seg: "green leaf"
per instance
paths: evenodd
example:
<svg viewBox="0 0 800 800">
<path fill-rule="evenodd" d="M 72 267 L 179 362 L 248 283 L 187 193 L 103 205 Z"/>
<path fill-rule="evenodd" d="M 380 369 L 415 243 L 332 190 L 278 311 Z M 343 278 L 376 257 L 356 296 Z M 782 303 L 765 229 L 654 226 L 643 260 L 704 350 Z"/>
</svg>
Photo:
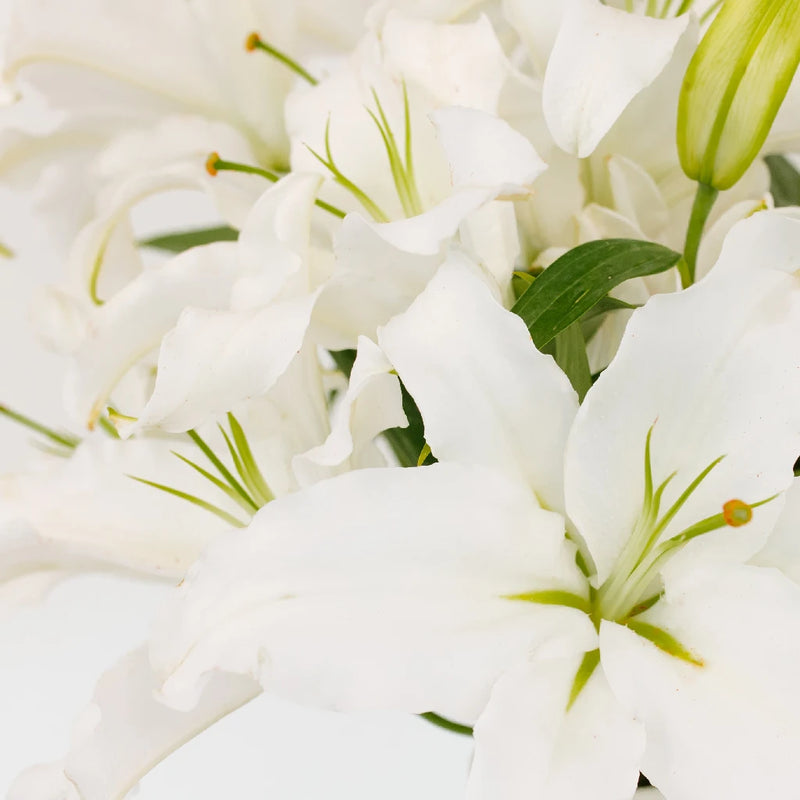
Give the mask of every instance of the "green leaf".
<svg viewBox="0 0 800 800">
<path fill-rule="evenodd" d="M 432 712 L 426 712 L 418 715 L 423 719 L 441 728 L 457 734 L 471 736 L 473 735 L 473 730 L 471 727 L 459 724 L 438 715 Z"/>
<path fill-rule="evenodd" d="M 541 349 L 605 298 L 612 289 L 629 279 L 663 272 L 677 264 L 681 255 L 657 243 L 624 239 L 609 239 L 589 242 L 572 249 L 554 262 L 537 278 L 513 306 L 512 311 L 522 318 L 529 330 L 537 348 Z"/>
<path fill-rule="evenodd" d="M 349 379 L 356 357 L 356 350 L 352 349 L 346 349 L 348 350 L 334 351 L 329 351 L 330 356 L 332 357 L 335 363 L 336 367 L 345 377 Z"/>
<path fill-rule="evenodd" d="M 234 241 L 238 239 L 239 231 L 227 226 L 190 230 L 159 235 L 138 242 L 139 246 L 166 251 L 172 253 L 181 253 L 193 247 L 223 241 Z"/>
<path fill-rule="evenodd" d="M 584 322 L 609 312 L 620 310 L 634 310 L 642 306 L 639 304 L 631 304 L 609 295 L 603 298 L 598 302 L 582 316 L 581 321 Z"/>
<path fill-rule="evenodd" d="M 592 379 L 586 351 L 586 344 L 579 323 L 574 323 L 555 336 L 555 358 L 556 362 L 569 379 L 581 402 L 592 385 Z"/>
<path fill-rule="evenodd" d="M 384 431 L 384 436 L 389 444 L 402 467 L 416 467 L 421 453 L 426 445 L 423 420 L 420 412 L 413 399 L 401 382 L 402 400 L 403 408 L 409 423 L 405 428 L 394 428 Z M 434 455 L 428 455 L 426 464 L 437 463 Z"/>
<path fill-rule="evenodd" d="M 417 466 L 419 467 L 423 466 L 428 458 L 432 456 L 432 452 L 430 446 L 426 443 L 423 448 L 417 460 Z"/>
<path fill-rule="evenodd" d="M 771 182 L 770 189 L 776 206 L 779 207 L 800 205 L 800 172 L 782 155 L 769 155 L 764 158 L 770 173 Z"/>
</svg>

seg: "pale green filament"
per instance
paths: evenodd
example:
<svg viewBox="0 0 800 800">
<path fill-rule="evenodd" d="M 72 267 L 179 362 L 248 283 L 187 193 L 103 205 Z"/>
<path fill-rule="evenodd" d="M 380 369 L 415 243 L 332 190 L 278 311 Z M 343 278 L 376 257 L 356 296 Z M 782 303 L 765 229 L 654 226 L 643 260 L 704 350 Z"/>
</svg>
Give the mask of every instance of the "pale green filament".
<svg viewBox="0 0 800 800">
<path fill-rule="evenodd" d="M 190 459 L 174 451 L 174 455 L 200 475 L 239 506 L 249 522 L 255 512 L 275 498 L 257 464 L 242 426 L 231 412 L 227 416 L 231 435 L 220 425 L 219 429 L 226 443 L 238 479 L 197 432 L 193 430 L 188 431 L 188 435 L 216 470 L 219 476 L 213 474 Z M 178 489 L 139 477 L 129 476 L 133 479 L 190 503 L 217 516 L 235 527 L 244 527 L 247 523 L 214 504 Z"/>
<path fill-rule="evenodd" d="M 311 154 L 330 171 L 335 182 L 339 184 L 352 194 L 370 215 L 378 222 L 382 223 L 389 222 L 389 218 L 377 204 L 360 188 L 340 171 L 333 158 L 330 145 L 330 125 L 331 121 L 329 116 L 326 124 L 324 141 L 325 147 L 325 158 L 309 146 L 305 145 Z"/>
<path fill-rule="evenodd" d="M 404 147 L 402 153 L 381 102 L 375 90 L 371 90 L 376 110 L 366 108 L 382 139 L 396 191 L 406 218 L 421 214 L 424 210 L 415 178 L 413 158 L 411 116 L 407 88 L 403 82 L 404 134 Z M 358 186 L 343 174 L 336 164 L 331 151 L 330 140 L 330 127 L 331 121 L 329 116 L 326 124 L 325 135 L 325 157 L 306 145 L 307 149 L 331 172 L 334 180 L 350 192 L 373 218 L 378 222 L 383 223 L 389 222 L 390 218 L 377 203 L 373 200 Z"/>
<path fill-rule="evenodd" d="M 68 432 L 56 430 L 0 403 L 0 415 L 44 437 L 46 444 L 36 445 L 52 454 L 62 456 L 69 456 L 81 442 L 80 438 Z"/>
<path fill-rule="evenodd" d="M 372 95 L 378 111 L 377 115 L 371 109 L 366 108 L 380 133 L 384 144 L 397 193 L 406 216 L 410 217 L 422 213 L 423 209 L 414 177 L 412 147 L 412 136 L 410 118 L 410 110 L 406 86 L 404 82 L 403 87 L 404 118 L 405 158 L 401 156 L 396 140 L 376 91 L 372 88 Z"/>
</svg>

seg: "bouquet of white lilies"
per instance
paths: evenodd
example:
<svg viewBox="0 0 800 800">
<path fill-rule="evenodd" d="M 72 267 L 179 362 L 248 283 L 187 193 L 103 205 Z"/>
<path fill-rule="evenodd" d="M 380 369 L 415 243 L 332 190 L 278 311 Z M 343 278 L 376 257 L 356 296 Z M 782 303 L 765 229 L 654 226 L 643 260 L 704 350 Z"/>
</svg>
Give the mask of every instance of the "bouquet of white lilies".
<svg viewBox="0 0 800 800">
<path fill-rule="evenodd" d="M 103 675 L 63 759 L 24 770 L 9 788 L 8 800 L 120 800 L 172 750 L 264 692 L 322 710 L 404 712 L 473 740 L 467 800 L 747 800 L 800 797 L 800 485 L 793 469 L 800 453 L 800 171 L 800 0 L 136 0 L 11 0 L 3 49 L 0 179 L 37 195 L 41 225 L 60 247 L 59 280 L 38 290 L 29 313 L 37 337 L 66 361 L 66 380 L 50 386 L 70 424 L 62 430 L 18 404 L 0 405 L 4 433 L 27 426 L 41 451 L 0 479 L 0 614 L 44 595 L 55 583 L 82 573 L 103 572 L 171 586 L 147 638 Z M 187 189 L 213 207 L 212 223 L 186 227 Z M 136 209 L 164 195 L 157 230 L 137 230 Z M 5 273 L 13 273 L 19 244 L 0 218 Z M 27 125 L 29 108 L 45 109 L 47 126 Z"/>
</svg>

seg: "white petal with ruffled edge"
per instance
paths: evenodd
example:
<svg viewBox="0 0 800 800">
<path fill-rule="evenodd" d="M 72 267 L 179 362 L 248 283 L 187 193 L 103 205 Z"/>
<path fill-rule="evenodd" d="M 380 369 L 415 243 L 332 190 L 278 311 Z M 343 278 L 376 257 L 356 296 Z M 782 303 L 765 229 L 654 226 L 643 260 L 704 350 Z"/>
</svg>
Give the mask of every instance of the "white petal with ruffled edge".
<svg viewBox="0 0 800 800">
<path fill-rule="evenodd" d="M 391 373 L 391 365 L 381 350 L 369 339 L 361 337 L 358 343 L 358 351 L 349 379 L 348 387 L 330 433 L 324 443 L 294 458 L 292 465 L 301 485 L 307 485 L 342 470 L 350 464 L 357 467 L 380 466 L 386 464 L 383 456 L 372 446 L 374 438 L 388 428 L 405 427 L 409 424 L 402 407 L 402 397 L 398 377 Z"/>
<path fill-rule="evenodd" d="M 688 25 L 689 15 L 671 19 L 656 19 L 637 15 L 605 5 L 597 0 L 570 0 L 548 62 L 543 88 L 544 111 L 551 133 L 559 146 L 581 158 L 589 156 L 633 98 L 655 80 L 669 62 L 677 44 Z"/>
<path fill-rule="evenodd" d="M 379 334 L 379 342 L 419 406 L 425 425 L 426 439 L 437 459 L 492 467 L 527 485 L 548 508 L 563 509 L 563 456 L 566 439 L 577 409 L 577 397 L 565 376 L 550 357 L 538 353 L 522 320 L 499 306 L 471 264 L 461 256 L 453 255 L 406 313 L 389 323 Z"/>
<path fill-rule="evenodd" d="M 86 420 L 93 426 L 102 411 L 115 385 L 134 364 L 160 344 L 162 338 L 177 322 L 181 313 L 188 305 L 211 309 L 227 307 L 233 285 L 240 274 L 236 260 L 236 246 L 231 243 L 216 243 L 192 249 L 176 257 L 162 267 L 145 272 L 98 309 L 89 319 L 89 334 L 76 353 L 76 360 L 67 390 L 70 404 L 79 418 Z"/>
<path fill-rule="evenodd" d="M 588 543 L 602 582 L 631 532 L 643 502 L 645 437 L 652 426 L 652 476 L 656 485 L 677 471 L 663 498 L 664 511 L 707 465 L 720 456 L 727 456 L 702 483 L 667 528 L 665 538 L 721 510 L 724 503 L 735 497 L 754 504 L 788 487 L 800 443 L 800 406 L 794 401 L 800 391 L 800 359 L 793 344 L 800 336 L 800 280 L 795 273 L 800 267 L 800 222 L 766 211 L 737 225 L 727 239 L 720 260 L 704 280 L 684 292 L 654 297 L 632 316 L 615 360 L 589 392 L 579 412 L 568 445 L 566 461 L 567 511 Z M 677 557 L 709 547 L 725 558 L 746 560 L 761 548 L 781 508 L 777 501 L 758 509 L 750 525 L 710 532 L 690 544 Z"/>
<path fill-rule="evenodd" d="M 566 709 L 571 690 L 583 653 L 566 658 L 537 658 L 506 673 L 494 687 L 489 704 L 475 727 L 476 749 L 467 791 L 467 800 L 529 800 L 534 797 L 552 800 L 616 800 L 633 795 L 639 775 L 639 766 L 644 747 L 644 733 L 641 723 L 622 707 L 611 691 L 601 668 L 597 667 L 570 709 Z"/>
<path fill-rule="evenodd" d="M 388 14 L 381 32 L 381 43 L 387 68 L 399 76 L 422 87 L 442 106 L 461 106 L 496 114 L 501 91 L 510 73 L 511 68 L 489 20 L 483 15 L 473 23 L 444 25 L 412 18 L 393 11 Z"/>
<path fill-rule="evenodd" d="M 459 107 L 448 107 L 433 112 L 431 116 L 449 163 L 453 188 L 482 187 L 494 189 L 497 195 L 523 193 L 547 167 L 530 142 L 504 121 L 483 111 Z"/>
<path fill-rule="evenodd" d="M 172 752 L 221 718 L 254 698 L 260 691 L 258 685 L 242 675 L 216 674 L 205 688 L 197 706 L 190 711 L 177 711 L 158 702 L 154 697 L 159 684 L 150 666 L 147 651 L 144 647 L 129 654 L 103 675 L 97 685 L 92 703 L 86 710 L 66 757 L 58 763 L 31 768 L 19 777 L 9 792 L 8 800 L 53 800 L 65 792 L 68 798 L 72 792 L 82 800 L 122 800 L 141 778 Z"/>
<path fill-rule="evenodd" d="M 265 192 L 251 210 L 239 235 L 237 255 L 244 273 L 235 286 L 232 297 L 232 306 L 236 311 L 259 307 L 279 298 L 286 299 L 309 291 L 308 263 L 311 226 L 311 212 L 321 180 L 317 175 L 291 173 Z"/>
<path fill-rule="evenodd" d="M 220 413 L 228 411 L 245 399 L 266 394 L 284 373 L 302 346 L 316 296 L 312 294 L 294 300 L 274 303 L 262 309 L 248 312 L 231 312 L 188 309 L 181 315 L 175 328 L 163 338 L 155 387 L 152 395 L 136 421 L 119 426 L 120 433 L 127 436 L 150 425 L 174 432 L 185 431 Z"/>
<path fill-rule="evenodd" d="M 669 798 L 747 800 L 757 797 L 783 797 L 797 785 L 796 755 L 800 746 L 800 694 L 796 666 L 800 657 L 800 588 L 775 570 L 740 565 L 698 564 L 694 569 L 668 575 L 666 597 L 646 615 L 647 621 L 666 629 L 705 664 L 698 667 L 667 654 L 631 631 L 613 623 L 603 622 L 600 634 L 601 659 L 610 684 L 619 700 L 644 723 L 648 741 L 641 771 Z"/>
<path fill-rule="evenodd" d="M 473 720 L 486 702 L 490 687 L 502 672 L 544 641 L 553 647 L 592 647 L 595 635 L 590 619 L 577 610 L 502 599 L 506 596 L 548 587 L 582 593 L 586 585 L 574 563 L 574 548 L 565 541 L 562 518 L 539 508 L 528 489 L 495 472 L 463 466 L 439 464 L 419 469 L 360 470 L 317 484 L 308 490 L 278 499 L 261 510 L 248 529 L 221 547 L 211 547 L 192 572 L 154 633 L 154 663 L 165 678 L 164 694 L 174 705 L 191 706 L 204 675 L 216 668 L 253 675 L 270 688 L 304 702 L 346 710 L 384 708 L 417 712 L 433 710 L 459 720 Z"/>
</svg>

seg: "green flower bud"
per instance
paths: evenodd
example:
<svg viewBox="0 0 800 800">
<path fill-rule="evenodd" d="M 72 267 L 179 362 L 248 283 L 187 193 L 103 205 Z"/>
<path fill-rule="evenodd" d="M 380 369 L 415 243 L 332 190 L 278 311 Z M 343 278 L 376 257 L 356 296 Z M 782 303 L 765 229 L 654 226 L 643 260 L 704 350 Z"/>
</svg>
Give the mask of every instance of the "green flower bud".
<svg viewBox="0 0 800 800">
<path fill-rule="evenodd" d="M 699 46 L 687 70 L 679 102 L 677 141 L 682 168 L 689 177 L 719 190 L 727 189 L 735 184 L 753 161 L 763 145 L 800 61 L 800 0 L 726 0 Z"/>
</svg>

